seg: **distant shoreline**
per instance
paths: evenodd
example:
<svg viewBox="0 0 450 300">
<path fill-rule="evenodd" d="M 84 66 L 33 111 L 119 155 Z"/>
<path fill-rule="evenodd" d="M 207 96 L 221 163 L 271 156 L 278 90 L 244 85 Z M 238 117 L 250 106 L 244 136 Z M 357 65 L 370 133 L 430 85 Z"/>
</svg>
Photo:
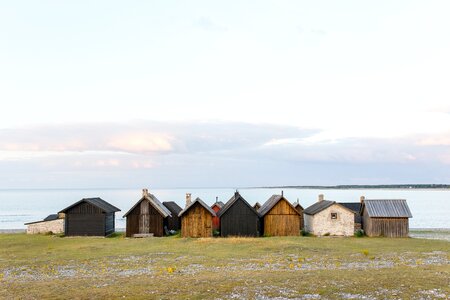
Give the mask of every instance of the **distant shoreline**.
<svg viewBox="0 0 450 300">
<path fill-rule="evenodd" d="M 346 190 L 353 189 L 357 190 L 368 189 L 390 189 L 413 190 L 450 190 L 450 185 L 444 184 L 398 184 L 396 185 L 346 185 L 324 186 L 272 186 L 258 187 L 256 188 L 270 189 L 275 188 L 298 189 L 331 189 Z"/>
</svg>

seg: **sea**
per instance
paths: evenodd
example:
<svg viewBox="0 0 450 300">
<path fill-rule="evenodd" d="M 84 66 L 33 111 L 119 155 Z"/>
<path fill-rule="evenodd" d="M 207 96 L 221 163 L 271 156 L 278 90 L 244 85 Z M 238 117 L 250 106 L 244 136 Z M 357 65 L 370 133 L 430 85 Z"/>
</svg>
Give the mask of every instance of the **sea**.
<svg viewBox="0 0 450 300">
<path fill-rule="evenodd" d="M 125 229 L 125 220 L 122 216 L 141 198 L 142 193 L 141 189 L 2 189 L 0 193 L 0 230 L 9 230 L 26 229 L 25 223 L 42 220 L 48 215 L 56 213 L 82 198 L 99 197 L 121 209 L 116 215 L 116 229 Z M 424 229 L 450 229 L 450 190 L 441 190 L 429 189 L 425 190 L 409 189 L 315 189 L 283 188 L 283 194 L 291 202 L 299 201 L 301 205 L 305 208 L 316 202 L 319 194 L 324 194 L 326 200 L 331 200 L 339 202 L 358 202 L 362 195 L 367 199 L 406 199 L 413 216 L 410 220 L 410 227 Z M 148 189 L 161 201 L 174 201 L 183 208 L 185 204 L 185 193 L 192 193 L 192 200 L 198 197 L 208 204 L 213 204 L 216 200 L 216 196 L 219 201 L 226 202 L 234 193 L 236 189 L 228 188 L 176 188 L 174 189 Z M 272 194 L 281 194 L 282 190 L 278 188 L 240 188 L 239 193 L 252 205 L 258 202 L 262 205 Z"/>
</svg>

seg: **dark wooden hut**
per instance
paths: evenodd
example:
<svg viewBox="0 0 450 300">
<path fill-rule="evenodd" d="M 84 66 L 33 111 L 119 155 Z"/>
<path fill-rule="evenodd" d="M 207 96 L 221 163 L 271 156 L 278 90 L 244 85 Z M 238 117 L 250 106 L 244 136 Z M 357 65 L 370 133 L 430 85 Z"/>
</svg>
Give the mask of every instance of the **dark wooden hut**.
<svg viewBox="0 0 450 300">
<path fill-rule="evenodd" d="M 213 230 L 218 231 L 220 230 L 220 219 L 217 215 L 217 214 L 224 205 L 224 203 L 220 201 L 216 198 L 216 202 L 210 207 L 213 209 L 217 216 L 213 217 L 212 222 Z"/>
<path fill-rule="evenodd" d="M 184 209 L 178 214 L 181 220 L 181 237 L 192 237 L 196 238 L 203 237 L 212 237 L 212 218 L 216 215 L 214 211 L 206 204 L 199 198 L 192 202 Z"/>
<path fill-rule="evenodd" d="M 298 199 L 293 205 L 295 209 L 299 212 L 300 216 L 300 229 L 301 231 L 304 227 L 304 219 L 303 215 L 304 209 L 300 204 Z"/>
<path fill-rule="evenodd" d="M 172 201 L 168 201 L 170 202 L 163 202 L 163 205 L 171 212 L 171 216 L 167 217 L 167 227 L 169 230 L 173 230 L 177 231 L 180 230 L 181 226 L 180 219 L 178 215 L 182 210 L 182 208 Z"/>
<path fill-rule="evenodd" d="M 260 217 L 257 211 L 237 192 L 233 196 L 222 208 L 218 213 L 218 217 L 220 218 L 220 232 L 222 237 L 231 236 L 260 236 Z"/>
<path fill-rule="evenodd" d="M 262 205 L 258 202 L 257 201 L 253 207 L 257 212 L 261 206 Z"/>
<path fill-rule="evenodd" d="M 264 236 L 296 236 L 300 234 L 300 214 L 286 198 L 282 195 L 274 195 L 265 202 L 258 211 L 262 219 Z"/>
<path fill-rule="evenodd" d="M 164 228 L 168 222 L 167 218 L 172 214 L 153 194 L 149 193 L 147 189 L 143 189 L 143 193 L 141 199 L 122 217 L 126 218 L 126 237 L 141 237 L 153 234 L 153 236 L 160 237 L 164 235 Z"/>
<path fill-rule="evenodd" d="M 65 215 L 65 229 L 64 231 L 66 236 L 106 236 L 112 234 L 115 230 L 115 213 L 121 210 L 100 198 L 84 198 L 59 212 L 59 214 L 64 213 Z"/>
<path fill-rule="evenodd" d="M 408 237 L 409 233 L 409 218 L 413 218 L 405 199 L 366 199 L 362 198 L 361 208 L 362 224 L 365 234 L 371 237 L 375 236 L 396 237 Z"/>
</svg>

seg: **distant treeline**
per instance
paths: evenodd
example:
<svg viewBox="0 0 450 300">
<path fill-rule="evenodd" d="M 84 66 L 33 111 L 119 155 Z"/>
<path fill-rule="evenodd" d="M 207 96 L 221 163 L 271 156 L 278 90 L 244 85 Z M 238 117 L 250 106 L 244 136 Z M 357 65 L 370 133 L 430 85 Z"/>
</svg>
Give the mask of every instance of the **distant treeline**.
<svg viewBox="0 0 450 300">
<path fill-rule="evenodd" d="M 279 186 L 261 187 L 264 188 L 287 188 L 310 189 L 450 189 L 450 184 L 390 184 L 388 185 L 346 185 L 324 186 Z"/>
</svg>

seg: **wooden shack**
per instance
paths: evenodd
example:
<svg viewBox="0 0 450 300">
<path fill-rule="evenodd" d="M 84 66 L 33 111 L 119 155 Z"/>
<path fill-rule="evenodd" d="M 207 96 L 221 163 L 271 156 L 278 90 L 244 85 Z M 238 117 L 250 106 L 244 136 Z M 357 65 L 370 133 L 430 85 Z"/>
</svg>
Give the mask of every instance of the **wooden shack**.
<svg viewBox="0 0 450 300">
<path fill-rule="evenodd" d="M 214 216 L 213 219 L 212 223 L 213 229 L 213 231 L 219 231 L 220 229 L 220 219 L 217 215 L 217 214 L 224 205 L 224 203 L 220 201 L 216 198 L 216 202 L 210 207 L 213 209 L 216 214 L 215 218 Z"/>
<path fill-rule="evenodd" d="M 258 211 L 262 219 L 264 236 L 296 236 L 300 234 L 300 214 L 286 198 L 282 195 L 274 195 L 265 202 Z"/>
<path fill-rule="evenodd" d="M 304 219 L 303 215 L 304 209 L 300 204 L 298 199 L 297 198 L 297 203 L 296 201 L 293 205 L 295 209 L 299 212 L 300 216 L 300 229 L 301 231 L 304 227 Z"/>
<path fill-rule="evenodd" d="M 413 218 L 405 199 L 364 199 L 362 196 L 361 210 L 362 220 L 362 224 L 365 234 L 370 237 L 378 236 L 391 237 L 408 237 L 409 233 L 409 218 Z"/>
<path fill-rule="evenodd" d="M 161 237 L 165 235 L 164 227 L 168 225 L 167 217 L 171 216 L 171 212 L 156 198 L 153 194 L 149 193 L 147 189 L 143 189 L 141 199 L 122 217 L 126 218 L 126 237 L 141 237 L 150 236 Z"/>
<path fill-rule="evenodd" d="M 233 236 L 260 236 L 260 217 L 257 211 L 237 192 L 236 192 L 217 214 L 220 219 L 220 232 L 222 237 Z"/>
<path fill-rule="evenodd" d="M 182 208 L 176 203 L 172 201 L 167 201 L 169 202 L 163 202 L 163 205 L 170 211 L 171 215 L 167 217 L 167 226 L 168 230 L 170 230 L 179 231 L 181 228 L 181 224 L 180 219 L 178 215 L 182 210 Z"/>
<path fill-rule="evenodd" d="M 354 222 L 355 218 L 355 213 L 348 208 L 336 202 L 337 201 L 324 200 L 323 195 L 319 195 L 318 201 L 304 210 L 304 214 L 305 230 L 317 236 L 327 235 L 338 236 L 353 236 L 355 228 Z"/>
<path fill-rule="evenodd" d="M 65 215 L 65 229 L 64 231 L 66 236 L 106 236 L 112 234 L 115 230 L 115 213 L 121 210 L 100 198 L 85 198 L 60 211 L 59 214 L 64 213 Z"/>
<path fill-rule="evenodd" d="M 181 220 L 181 237 L 192 237 L 196 238 L 205 237 L 211 237 L 213 232 L 212 231 L 212 218 L 216 215 L 214 211 L 206 204 L 199 198 L 198 198 L 192 202 L 190 202 L 188 206 L 179 213 L 179 216 Z"/>
</svg>

